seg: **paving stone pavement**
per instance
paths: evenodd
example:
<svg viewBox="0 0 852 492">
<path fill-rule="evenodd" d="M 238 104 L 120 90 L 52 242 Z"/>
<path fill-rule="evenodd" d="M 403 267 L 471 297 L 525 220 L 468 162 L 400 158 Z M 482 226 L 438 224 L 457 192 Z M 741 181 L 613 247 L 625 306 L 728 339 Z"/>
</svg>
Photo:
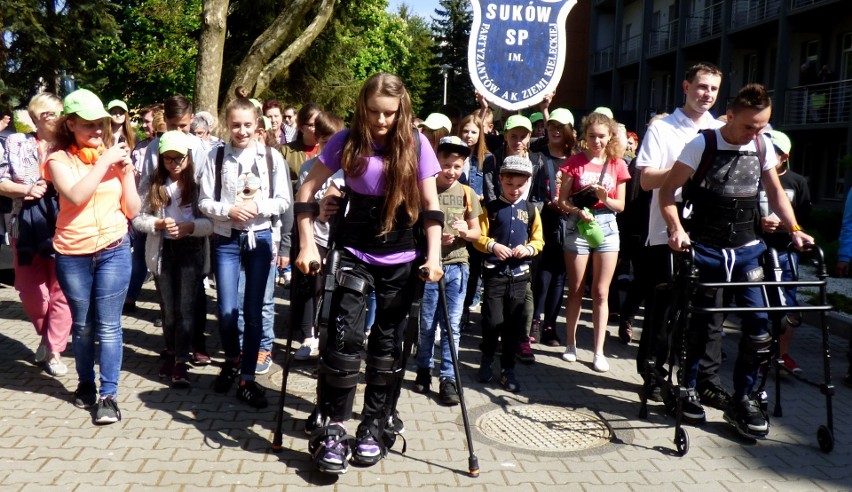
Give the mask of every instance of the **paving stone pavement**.
<svg viewBox="0 0 852 492">
<path fill-rule="evenodd" d="M 284 450 L 278 454 L 270 451 L 276 413 L 275 407 L 257 411 L 236 400 L 233 391 L 222 396 L 209 389 L 218 367 L 192 368 L 190 389 L 174 390 L 157 378 L 162 332 L 150 323 L 157 314 L 152 283 L 147 283 L 138 313 L 124 317 L 125 348 L 119 399 L 124 420 L 111 426 L 94 427 L 90 412 L 75 408 L 70 401 L 76 382 L 71 350 L 65 354 L 69 376 L 53 379 L 31 362 L 38 340 L 11 287 L 0 287 L 0 486 L 4 490 L 211 490 L 288 489 L 315 486 L 336 490 L 506 490 L 663 491 L 852 490 L 852 389 L 843 386 L 847 341 L 833 336 L 831 366 L 837 388 L 833 403 L 836 446 L 832 453 L 823 453 L 816 444 L 817 427 L 826 423 L 825 399 L 818 390 L 789 376 L 782 378 L 784 417 L 773 419 L 769 439 L 749 444 L 736 436 L 717 410 L 708 409 L 708 425 L 688 429 L 691 445 L 687 455 L 679 458 L 674 451 L 672 419 L 665 416 L 660 406 L 652 406 L 648 420 L 638 419 L 640 378 L 635 371 L 635 344 L 620 345 L 612 327 L 606 350 L 612 368 L 600 375 L 591 369 L 591 333 L 586 312 L 579 334 L 579 363 L 563 362 L 560 349 L 536 346 L 536 364 L 516 368 L 524 390 L 515 396 L 492 384 L 476 383 L 478 329 L 475 325 L 463 334 L 461 356 L 462 374 L 481 473 L 477 479 L 467 476 L 468 453 L 459 408 L 440 406 L 434 392 L 426 397 L 409 391 L 413 373 L 410 369 L 398 408 L 406 424 L 407 451 L 403 456 L 399 442 L 384 461 L 371 468 L 353 468 L 338 478 L 317 473 L 310 463 L 302 422 L 312 407 L 314 382 L 310 377 L 310 364 L 297 363 L 290 378 L 284 422 Z M 583 451 L 560 453 L 539 452 L 506 445 L 484 434 L 477 419 L 501 407 L 508 414 L 530 403 L 547 403 L 603 419 L 612 431 L 608 444 Z M 793 353 L 808 375 L 817 379 L 822 376 L 821 331 L 806 325 L 797 331 Z M 278 323 L 273 370 L 258 379 L 268 390 L 271 403 L 279 399 L 285 325 Z M 212 294 L 210 290 L 209 342 L 216 360 L 220 360 Z M 726 352 L 734 355 L 738 337 L 733 333 L 726 337 Z M 287 301 L 278 299 L 278 319 L 286 319 Z M 723 379 L 729 385 L 731 362 L 727 362 Z M 348 422 L 352 432 L 358 421 Z"/>
</svg>

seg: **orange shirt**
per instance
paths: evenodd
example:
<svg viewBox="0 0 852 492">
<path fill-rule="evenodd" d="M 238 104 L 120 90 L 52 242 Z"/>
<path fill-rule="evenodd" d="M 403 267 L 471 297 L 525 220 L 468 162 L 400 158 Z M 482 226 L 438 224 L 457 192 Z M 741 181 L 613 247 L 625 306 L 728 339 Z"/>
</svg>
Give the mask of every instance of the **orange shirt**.
<svg viewBox="0 0 852 492">
<path fill-rule="evenodd" d="M 95 253 L 123 237 L 128 232 L 128 219 L 124 211 L 125 207 L 120 171 L 110 168 L 92 196 L 81 205 L 75 205 L 59 194 L 59 211 L 53 243 L 55 250 L 59 253 L 69 255 L 82 255 Z M 79 179 L 88 174 L 93 166 L 85 164 L 78 158 L 63 150 L 52 153 L 47 159 L 59 162 L 70 167 L 72 175 Z M 46 179 L 52 180 L 46 167 Z"/>
</svg>

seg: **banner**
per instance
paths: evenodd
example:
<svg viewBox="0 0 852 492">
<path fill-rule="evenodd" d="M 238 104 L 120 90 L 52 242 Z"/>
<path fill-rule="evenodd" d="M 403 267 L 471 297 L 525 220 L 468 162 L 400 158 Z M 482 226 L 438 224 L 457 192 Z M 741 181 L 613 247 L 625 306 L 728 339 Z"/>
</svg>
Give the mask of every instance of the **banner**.
<svg viewBox="0 0 852 492">
<path fill-rule="evenodd" d="M 488 101 L 506 109 L 519 110 L 536 104 L 556 89 L 562 75 L 566 48 L 565 20 L 577 0 L 507 0 L 501 1 L 471 0 L 474 16 L 468 50 L 469 70 L 474 87 L 485 96 Z"/>
</svg>

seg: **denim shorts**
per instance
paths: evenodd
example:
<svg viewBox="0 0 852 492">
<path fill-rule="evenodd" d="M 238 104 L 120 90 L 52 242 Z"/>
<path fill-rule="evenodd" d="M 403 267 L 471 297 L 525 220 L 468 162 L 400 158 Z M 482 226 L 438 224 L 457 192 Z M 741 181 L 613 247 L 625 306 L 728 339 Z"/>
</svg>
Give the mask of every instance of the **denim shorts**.
<svg viewBox="0 0 852 492">
<path fill-rule="evenodd" d="M 597 248 L 590 248 L 588 242 L 579 233 L 576 223 L 580 220 L 578 215 L 571 215 L 564 224 L 566 228 L 563 249 L 566 252 L 581 255 L 587 255 L 593 252 L 619 252 L 620 248 L 620 242 L 618 225 L 616 221 L 616 214 L 609 210 L 594 213 L 595 219 L 601 227 L 604 233 L 604 242 Z"/>
</svg>

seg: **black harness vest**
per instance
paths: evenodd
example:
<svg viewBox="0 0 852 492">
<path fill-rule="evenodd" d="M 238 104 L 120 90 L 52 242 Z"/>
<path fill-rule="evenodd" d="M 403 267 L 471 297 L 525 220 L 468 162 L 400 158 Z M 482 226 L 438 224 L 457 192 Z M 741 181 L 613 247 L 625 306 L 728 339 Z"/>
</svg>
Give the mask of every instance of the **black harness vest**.
<svg viewBox="0 0 852 492">
<path fill-rule="evenodd" d="M 715 130 L 701 131 L 705 138 L 705 150 L 698 168 L 684 190 L 684 197 L 692 206 L 692 212 L 688 224 L 691 239 L 697 242 L 723 248 L 737 248 L 757 239 L 757 226 L 759 222 L 758 195 L 758 188 L 762 171 L 762 152 L 764 147 L 758 138 L 757 151 L 721 150 L 717 148 Z"/>
<path fill-rule="evenodd" d="M 393 229 L 385 234 L 381 234 L 382 213 L 386 196 L 373 196 L 357 193 L 350 190 L 348 194 L 349 202 L 349 211 L 342 225 L 342 246 L 350 247 L 369 254 L 386 254 L 417 249 L 417 243 L 414 231 L 414 227 L 403 207 L 399 207 L 396 212 Z"/>
</svg>

